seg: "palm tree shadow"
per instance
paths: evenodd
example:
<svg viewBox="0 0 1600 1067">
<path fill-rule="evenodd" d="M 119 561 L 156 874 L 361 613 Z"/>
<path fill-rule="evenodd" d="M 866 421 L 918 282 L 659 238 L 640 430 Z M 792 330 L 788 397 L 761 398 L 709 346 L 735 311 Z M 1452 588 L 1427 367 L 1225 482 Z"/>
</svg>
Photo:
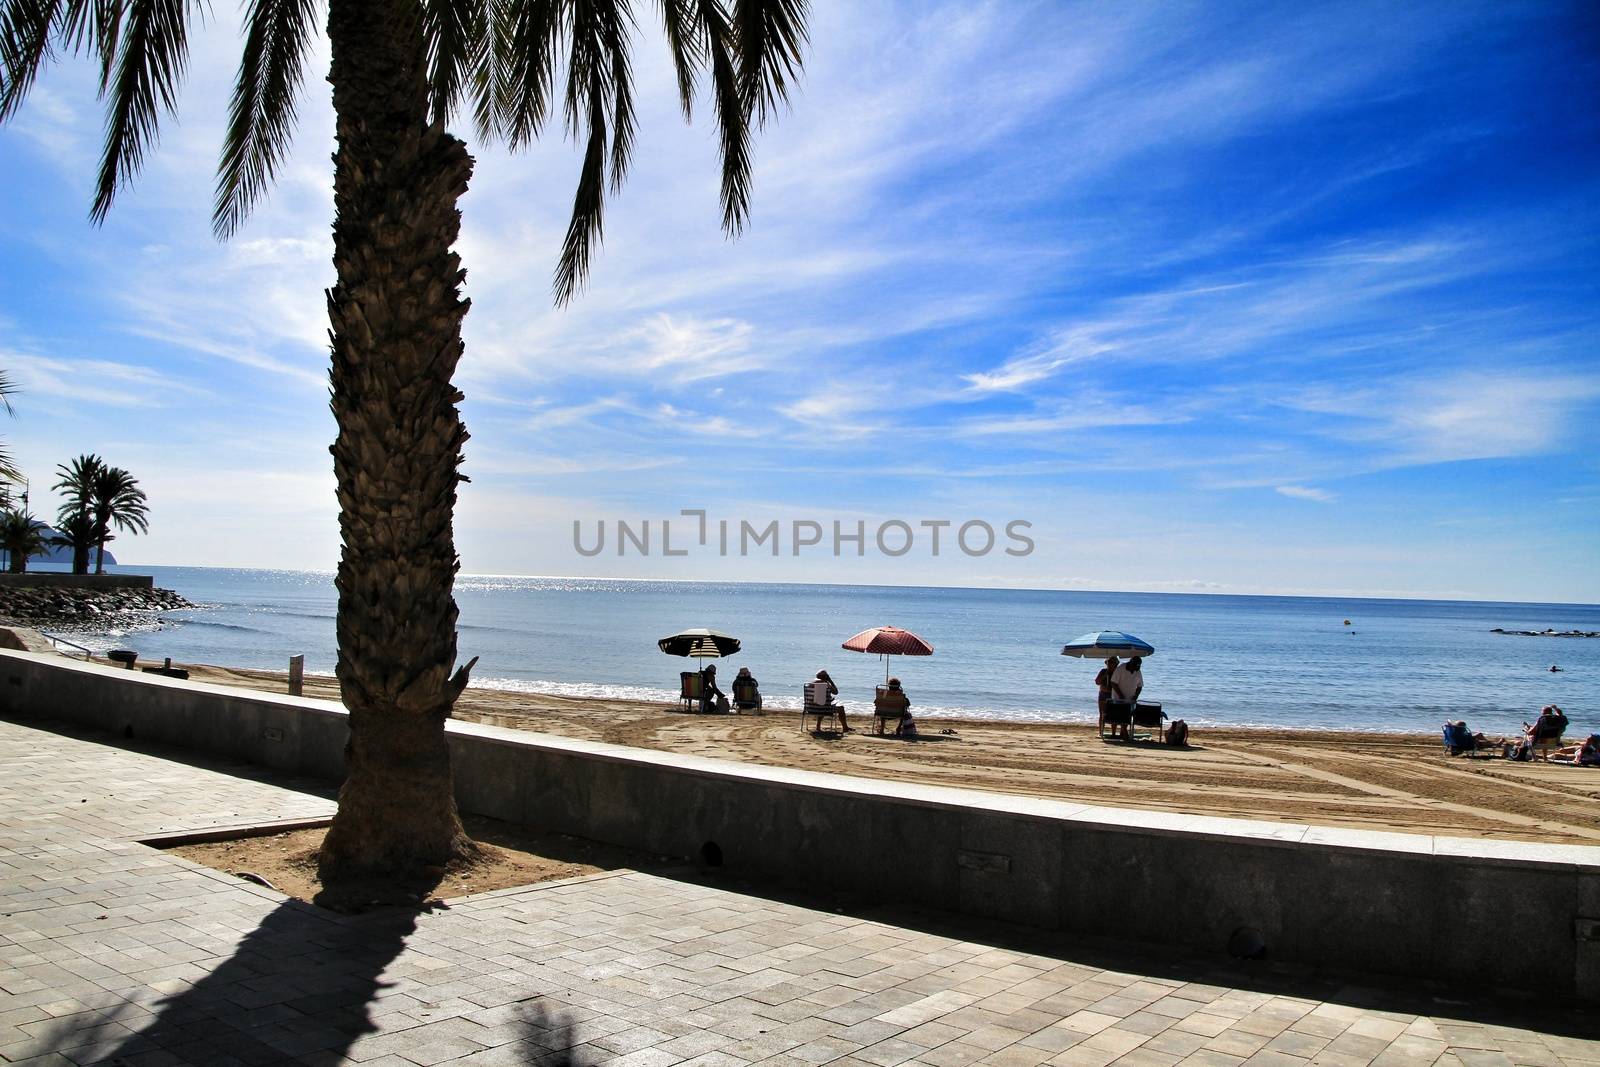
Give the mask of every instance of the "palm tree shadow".
<svg viewBox="0 0 1600 1067">
<path fill-rule="evenodd" d="M 417 927 L 417 915 L 436 906 L 384 907 L 359 916 L 339 916 L 297 900 L 284 900 L 239 943 L 235 953 L 190 986 L 157 1003 L 153 1017 L 137 1022 L 128 1010 L 106 1009 L 102 1014 L 136 1032 L 95 1048 L 75 1048 L 71 1054 L 76 1061 L 127 1065 L 158 1049 L 189 1063 L 334 1064 L 343 1061 L 359 1038 L 393 1030 L 397 1044 L 406 1044 L 406 1031 L 428 1020 L 378 1009 L 399 983 L 383 977 Z M 518 1005 L 516 1016 L 529 1063 L 550 1064 L 565 1062 L 565 1055 L 528 1042 L 562 1025 L 533 998 Z M 61 1033 L 54 1044 L 60 1049 L 73 1044 Z"/>
</svg>

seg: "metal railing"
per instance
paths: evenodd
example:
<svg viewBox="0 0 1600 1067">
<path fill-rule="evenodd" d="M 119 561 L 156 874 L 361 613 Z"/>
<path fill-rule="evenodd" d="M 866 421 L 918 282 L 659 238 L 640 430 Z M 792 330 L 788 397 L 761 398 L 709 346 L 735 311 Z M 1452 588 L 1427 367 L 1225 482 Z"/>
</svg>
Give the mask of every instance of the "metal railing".
<svg viewBox="0 0 1600 1067">
<path fill-rule="evenodd" d="M 43 631 L 39 631 L 41 635 L 52 642 L 57 645 L 65 645 L 82 653 L 85 659 L 90 658 L 93 654 L 92 650 L 62 637 Z"/>
</svg>

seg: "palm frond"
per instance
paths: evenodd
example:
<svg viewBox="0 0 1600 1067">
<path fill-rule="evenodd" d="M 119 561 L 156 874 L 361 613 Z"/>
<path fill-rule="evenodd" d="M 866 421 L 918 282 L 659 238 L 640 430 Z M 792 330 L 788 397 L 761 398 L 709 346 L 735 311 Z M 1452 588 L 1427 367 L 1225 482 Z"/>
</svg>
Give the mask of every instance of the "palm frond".
<svg viewBox="0 0 1600 1067">
<path fill-rule="evenodd" d="M 601 27 L 603 49 L 609 60 L 611 97 L 611 186 L 613 191 L 620 191 L 630 162 L 636 129 L 636 119 L 633 100 L 629 34 L 632 28 L 631 15 L 624 0 L 620 0 L 611 11 Z"/>
<path fill-rule="evenodd" d="M 573 211 L 558 263 L 553 286 L 555 303 L 559 306 L 568 304 L 587 278 L 592 248 L 603 234 L 602 215 L 605 189 L 606 123 L 604 86 L 597 83 L 602 80 L 597 73 L 589 94 L 590 106 L 588 142 L 577 188 L 575 193 Z"/>
<path fill-rule="evenodd" d="M 110 94 L 105 144 L 90 219 L 102 222 L 120 184 L 131 179 L 142 164 L 144 150 L 156 137 L 158 125 L 157 105 L 170 112 L 175 108 L 177 89 L 187 62 L 187 8 L 185 0 L 127 0 L 127 13 L 119 35 L 115 71 L 107 90 Z"/>
<path fill-rule="evenodd" d="M 497 35 L 494 43 L 502 49 L 498 62 L 502 74 L 500 127 L 508 143 L 514 150 L 535 140 L 548 115 L 554 80 L 554 71 L 562 29 L 570 19 L 569 0 L 505 0 L 504 35 Z"/>
<path fill-rule="evenodd" d="M 9 119 L 20 106 L 37 75 L 39 68 L 51 55 L 50 43 L 52 28 L 61 16 L 62 0 L 8 0 L 0 10 L 0 122 Z"/>
<path fill-rule="evenodd" d="M 10 399 L 17 391 L 17 387 L 10 377 L 8 372 L 0 371 L 0 403 L 8 414 L 15 414 Z"/>
<path fill-rule="evenodd" d="M 686 121 L 691 120 L 695 76 L 705 57 L 703 27 L 697 19 L 692 0 L 660 0 L 662 19 L 673 63 L 680 103 Z"/>
<path fill-rule="evenodd" d="M 504 61 L 509 49 L 510 0 L 486 0 L 481 47 L 476 54 L 476 63 L 471 67 L 469 89 L 474 123 L 478 136 L 486 142 L 506 135 L 506 118 L 509 112 L 508 64 Z"/>
<path fill-rule="evenodd" d="M 482 67 L 481 52 L 489 46 L 486 37 L 489 14 L 486 0 L 423 0 L 422 11 L 427 54 L 431 115 L 435 122 L 448 123 L 463 94 L 464 87 L 474 71 Z"/>
<path fill-rule="evenodd" d="M 739 89 L 746 119 L 754 119 L 758 127 L 763 126 L 779 104 L 787 99 L 788 83 L 797 78 L 802 62 L 801 51 L 807 40 L 806 21 L 809 0 L 734 0 L 734 26 L 739 59 Z"/>
<path fill-rule="evenodd" d="M 253 205 L 267 189 L 291 142 L 296 114 L 296 98 L 303 80 L 305 56 L 310 42 L 316 11 L 314 0 L 252 0 L 246 19 L 246 35 L 240 67 L 231 102 L 230 121 L 219 166 L 212 225 L 218 238 L 230 237 L 242 225 Z"/>
<path fill-rule="evenodd" d="M 558 305 L 566 304 L 586 280 L 592 248 L 602 237 L 602 214 L 605 195 L 608 133 L 612 189 L 619 188 L 630 159 L 635 129 L 628 37 L 634 23 L 626 0 L 569 0 L 571 31 L 564 99 L 565 127 L 574 138 L 586 135 L 588 141 L 571 219 L 553 283 Z"/>
<path fill-rule="evenodd" d="M 710 68 L 715 113 L 719 128 L 719 145 L 722 164 L 721 197 L 723 208 L 723 229 L 731 235 L 739 233 L 748 215 L 751 179 L 751 162 L 749 152 L 749 129 L 739 90 L 738 74 L 734 59 L 734 42 L 728 17 L 718 0 L 697 0 L 699 17 L 704 29 Z"/>
</svg>

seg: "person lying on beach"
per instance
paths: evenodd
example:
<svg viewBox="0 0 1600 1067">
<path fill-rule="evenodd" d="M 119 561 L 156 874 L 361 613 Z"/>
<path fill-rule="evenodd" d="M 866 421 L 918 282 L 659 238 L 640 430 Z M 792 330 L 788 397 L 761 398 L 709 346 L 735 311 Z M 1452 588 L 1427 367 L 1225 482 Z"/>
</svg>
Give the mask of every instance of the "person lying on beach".
<svg viewBox="0 0 1600 1067">
<path fill-rule="evenodd" d="M 1592 734 L 1581 744 L 1569 745 L 1559 749 L 1550 755 L 1549 761 L 1566 763 L 1578 766 L 1600 766 L 1600 733 Z"/>
</svg>

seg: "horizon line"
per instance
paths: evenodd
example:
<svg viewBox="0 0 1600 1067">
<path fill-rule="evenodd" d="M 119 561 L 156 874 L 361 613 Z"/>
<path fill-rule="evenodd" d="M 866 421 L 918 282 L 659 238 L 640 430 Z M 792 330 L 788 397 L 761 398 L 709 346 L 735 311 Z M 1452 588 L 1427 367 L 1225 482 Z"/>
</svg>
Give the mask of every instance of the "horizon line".
<svg viewBox="0 0 1600 1067">
<path fill-rule="evenodd" d="M 732 578 L 702 578 L 460 572 L 456 578 L 485 578 L 612 582 L 698 584 L 769 585 L 875 589 L 958 590 L 1043 593 L 1083 593 L 1140 596 L 1244 597 L 1262 599 L 1306 600 L 1362 600 L 1431 603 L 1517 604 L 1521 605 L 1600 608 L 1600 603 L 1581 601 L 1506 600 L 1456 595 L 1407 596 L 1349 592 L 1252 593 L 1223 590 L 1130 590 L 1051 586 L 972 585 L 939 585 L 874 582 L 842 582 Z M 336 569 L 311 567 L 276 567 L 150 563 L 136 564 L 116 563 L 116 568 L 157 567 L 180 569 L 258 571 L 286 573 L 335 575 Z M 61 571 L 41 571 L 45 573 L 66 573 Z"/>
</svg>

